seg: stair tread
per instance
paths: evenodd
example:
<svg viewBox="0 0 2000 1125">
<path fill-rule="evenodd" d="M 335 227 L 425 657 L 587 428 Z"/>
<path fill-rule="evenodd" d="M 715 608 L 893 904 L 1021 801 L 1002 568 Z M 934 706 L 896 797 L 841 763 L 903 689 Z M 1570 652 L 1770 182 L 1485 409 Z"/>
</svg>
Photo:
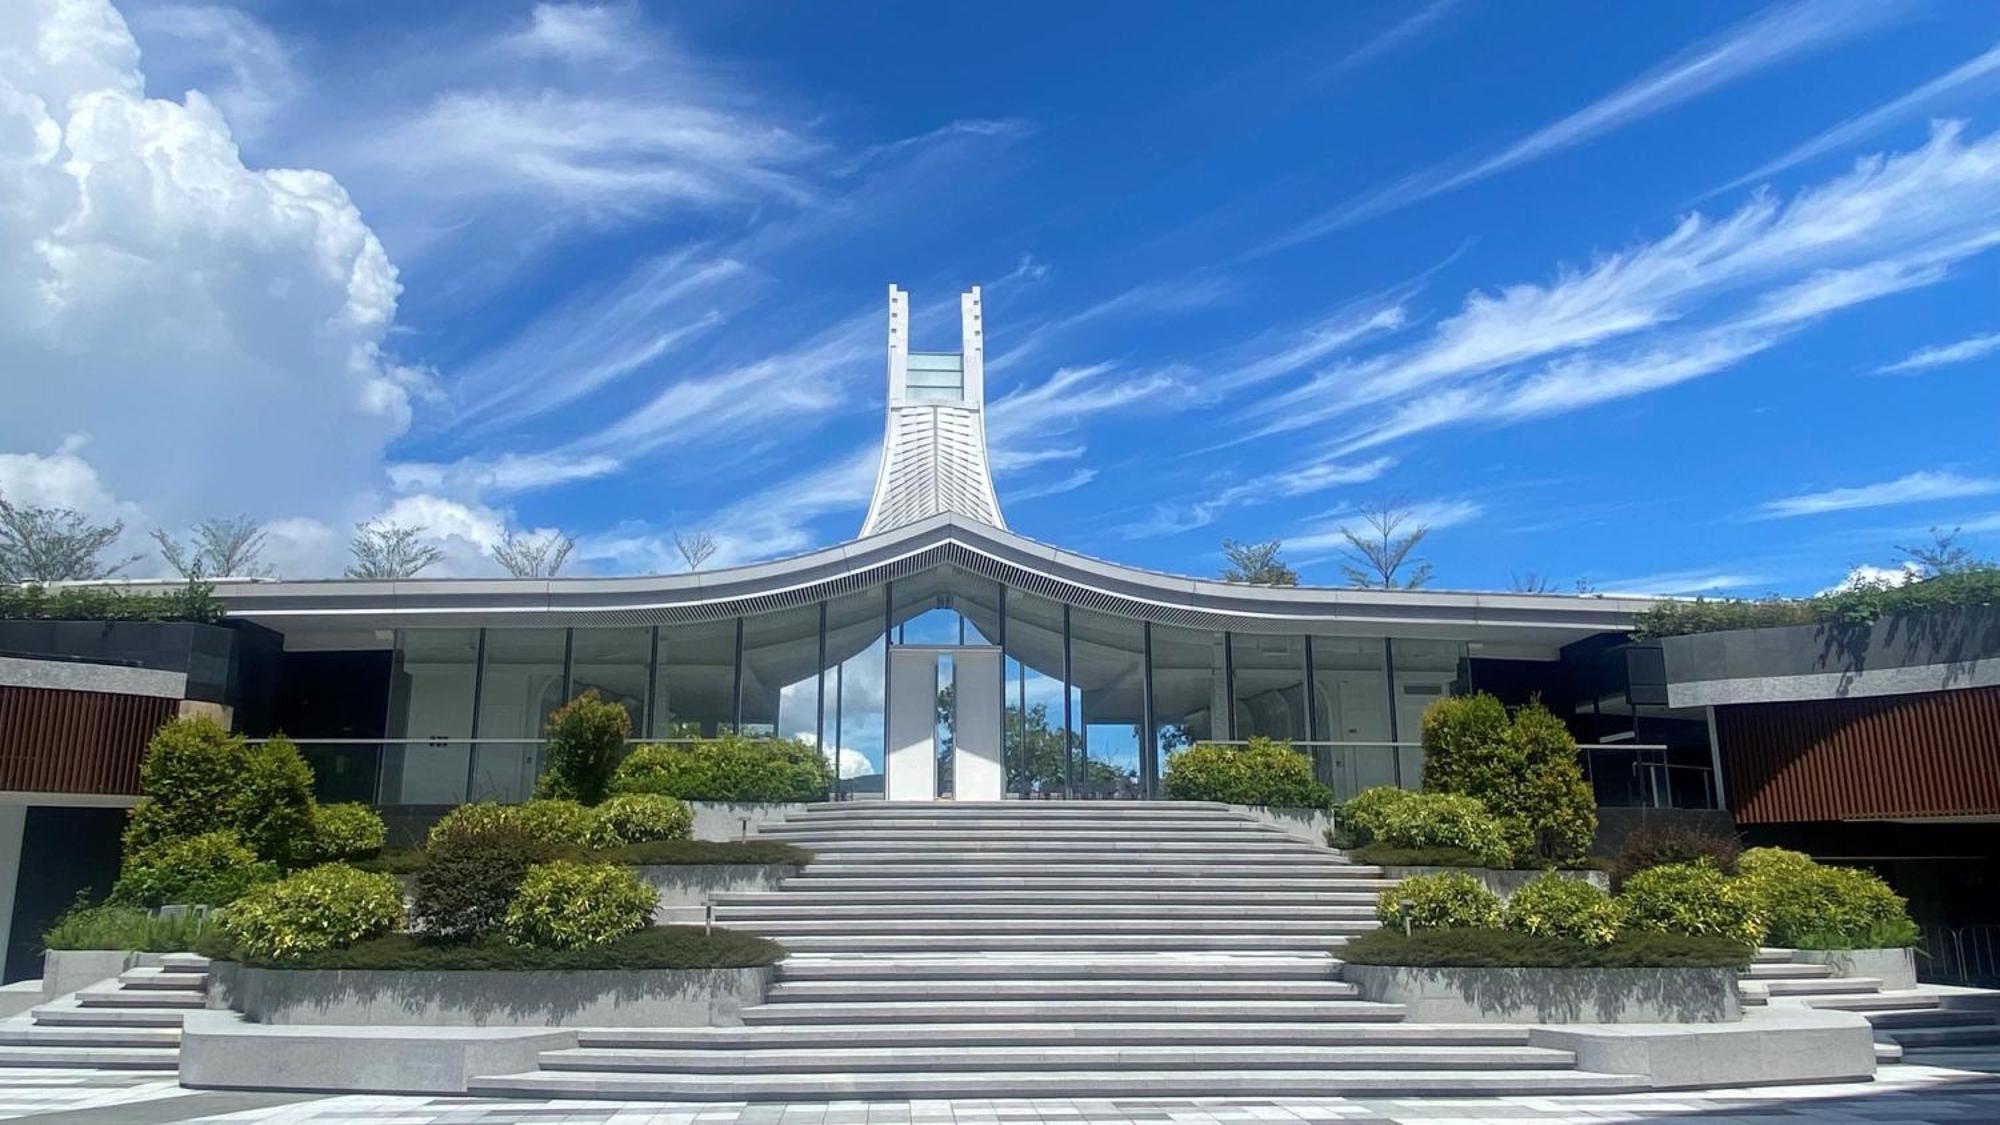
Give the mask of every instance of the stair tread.
<svg viewBox="0 0 2000 1125">
<path fill-rule="evenodd" d="M 1352 1023 L 1230 1021 L 1201 1024 L 1167 1021 L 1064 1021 L 929 1023 L 915 1025 L 818 1023 L 745 1025 L 723 1028 L 615 1028 L 578 1030 L 580 1046 L 727 1051 L 746 1047 L 769 1048 L 795 1043 L 833 1044 L 839 1047 L 876 1045 L 891 1046 L 914 1040 L 920 1047 L 961 1043 L 985 1045 L 1119 1043 L 1141 1045 L 1156 1043 L 1304 1044 L 1313 1042 L 1346 1044 L 1527 1045 L 1527 1027 L 1489 1024 L 1424 1025 L 1399 1022 Z"/>
<path fill-rule="evenodd" d="M 1454 1065 L 1502 1068 L 1509 1066 L 1574 1066 L 1572 1052 L 1527 1046 L 1330 1045 L 1286 1047 L 1264 1045 L 1170 1045 L 984 1046 L 808 1048 L 747 1048 L 721 1054 L 712 1050 L 583 1047 L 543 1052 L 541 1065 L 546 1069 L 621 1071 L 655 1069 L 698 1072 L 705 1068 L 735 1070 L 798 1067 L 803 1072 L 823 1072 L 831 1068 L 912 1069 L 952 1065 L 962 1069 L 1025 1065 L 1040 1069 L 1080 1069 L 1107 1066 L 1114 1069 L 1143 1069 L 1148 1066 L 1250 1069 L 1325 1067 L 1368 1070 L 1379 1066 Z"/>
<path fill-rule="evenodd" d="M 471 1083 L 469 1093 L 548 1093 L 564 1096 L 772 1099 L 821 1092 L 890 1096 L 905 1092 L 927 1096 L 1013 1096 L 1013 1092 L 1109 1095 L 1164 1095 L 1218 1090 L 1233 1094 L 1270 1093 L 1520 1093 L 1611 1092 L 1644 1089 L 1644 1078 L 1571 1070 L 1471 1071 L 1238 1069 L 1227 1076 L 1183 1070 L 1147 1071 L 1057 1070 L 1038 1072 L 880 1072 L 851 1075 L 758 1075 L 754 1084 L 745 1084 L 740 1076 L 644 1075 L 597 1071 L 532 1072 L 478 1079 Z"/>
</svg>

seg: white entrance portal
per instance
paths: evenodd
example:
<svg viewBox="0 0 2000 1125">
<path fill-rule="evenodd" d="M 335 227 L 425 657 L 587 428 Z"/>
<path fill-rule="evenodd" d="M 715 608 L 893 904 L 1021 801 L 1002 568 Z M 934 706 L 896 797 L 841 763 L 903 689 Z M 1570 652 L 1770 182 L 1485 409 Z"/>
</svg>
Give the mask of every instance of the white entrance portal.
<svg viewBox="0 0 2000 1125">
<path fill-rule="evenodd" d="M 998 801 L 1003 795 L 1001 649 L 990 646 L 948 646 L 894 645 L 889 650 L 889 701 L 884 762 L 884 795 L 887 800 L 928 801 L 939 799 L 939 730 L 941 719 L 951 732 L 952 799 L 964 801 Z M 953 673 L 948 697 L 941 691 L 940 660 L 949 657 Z"/>
</svg>

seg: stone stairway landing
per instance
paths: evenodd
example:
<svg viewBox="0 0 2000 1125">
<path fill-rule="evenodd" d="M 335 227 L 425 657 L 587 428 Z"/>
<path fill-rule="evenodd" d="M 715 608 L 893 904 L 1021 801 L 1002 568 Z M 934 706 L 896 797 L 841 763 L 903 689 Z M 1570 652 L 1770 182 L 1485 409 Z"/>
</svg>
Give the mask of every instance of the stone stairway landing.
<svg viewBox="0 0 2000 1125">
<path fill-rule="evenodd" d="M 774 937 L 788 947 L 765 1003 L 743 1011 L 741 1028 L 582 1031 L 577 1049 L 546 1052 L 537 1071 L 478 1079 L 473 1094 L 704 1100 L 876 1097 L 1015 1097 L 1041 1094 L 1176 1095 L 1591 1093 L 1637 1088 L 1638 1079 L 1580 1072 L 1569 1052 L 1528 1046 L 1525 1028 L 1409 1025 L 1401 1006 L 1364 1001 L 1339 976 L 1334 949 L 1346 936 L 1375 928 L 1374 898 L 1393 883 L 1381 873 L 1226 806 L 1189 803 L 1041 802 L 813 805 L 760 833 L 814 849 L 817 860 L 774 890 L 717 897 L 716 923 Z"/>
<path fill-rule="evenodd" d="M 1900 1062 L 1908 1049 L 1984 1046 L 2000 1046 L 2000 995 L 1967 989 L 1948 990 L 1978 998 L 1979 1006 L 1947 1007 L 1938 988 L 1884 989 L 1882 980 L 1865 977 L 1840 977 L 1828 966 L 1797 961 L 1794 949 L 1763 949 L 1743 979 L 1744 1003 L 1797 1002 L 1814 1008 L 1857 1012 L 1874 1028 L 1880 1062 Z"/>
<path fill-rule="evenodd" d="M 113 980 L 95 985 L 0 1023 L 0 1066 L 60 1069 L 119 1069 L 172 1072 L 178 1069 L 182 1015 L 204 1007 L 209 964 L 206 958 L 189 953 L 163 955 L 156 966 L 129 969 Z"/>
</svg>

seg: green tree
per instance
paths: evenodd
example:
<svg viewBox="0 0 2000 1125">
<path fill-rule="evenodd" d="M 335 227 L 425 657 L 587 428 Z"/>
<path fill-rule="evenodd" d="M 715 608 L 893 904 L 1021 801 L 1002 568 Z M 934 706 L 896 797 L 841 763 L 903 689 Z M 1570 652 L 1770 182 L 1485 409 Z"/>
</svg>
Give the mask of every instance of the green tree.
<svg viewBox="0 0 2000 1125">
<path fill-rule="evenodd" d="M 1524 769 L 1513 805 L 1501 810 L 1525 821 L 1533 834 L 1537 854 L 1546 859 L 1574 859 L 1590 854 L 1597 826 L 1594 795 L 1578 763 L 1577 743 L 1565 724 L 1536 698 L 1517 710 L 1508 731 L 1509 758 L 1520 761 Z"/>
<path fill-rule="evenodd" d="M 1574 859 L 1588 854 L 1596 828 L 1595 801 L 1578 765 L 1576 743 L 1561 720 L 1535 699 L 1510 716 L 1502 702 L 1489 694 L 1441 698 L 1426 711 L 1422 727 L 1425 754 L 1424 791 L 1462 794 L 1480 799 L 1507 827 L 1517 862 L 1533 856 L 1554 860 Z"/>
<path fill-rule="evenodd" d="M 191 540 L 184 545 L 163 529 L 155 529 L 151 534 L 166 561 L 178 574 L 192 582 L 202 578 L 259 577 L 270 573 L 259 561 L 265 541 L 265 532 L 255 520 L 243 515 L 231 519 L 211 518 L 193 525 Z"/>
<path fill-rule="evenodd" d="M 443 558 L 442 549 L 420 541 L 428 528 L 390 523 L 358 524 L 349 545 L 354 560 L 345 570 L 347 577 L 359 579 L 393 580 L 413 577 Z"/>
<path fill-rule="evenodd" d="M 137 560 L 138 556 L 107 562 L 102 555 L 122 534 L 125 526 L 119 521 L 98 525 L 75 509 L 13 504 L 0 495 L 0 582 L 9 583 L 98 580 L 111 577 Z"/>
<path fill-rule="evenodd" d="M 1413 553 L 1431 529 L 1419 521 L 1414 510 L 1389 504 L 1379 504 L 1361 510 L 1355 523 L 1343 525 L 1339 530 L 1346 544 L 1340 551 L 1349 560 L 1341 567 L 1350 584 L 1356 587 L 1390 589 L 1416 589 L 1428 585 L 1434 570 L 1428 561 L 1413 557 Z"/>
<path fill-rule="evenodd" d="M 536 789 L 539 797 L 571 800 L 593 806 L 604 799 L 624 743 L 631 735 L 630 715 L 622 705 L 602 699 L 593 687 L 552 713 L 546 724 L 547 760 Z"/>
<path fill-rule="evenodd" d="M 1283 543 L 1276 539 L 1258 543 L 1241 543 L 1225 537 L 1220 546 L 1229 563 L 1220 574 L 1224 582 L 1277 586 L 1297 586 L 1298 573 L 1277 557 Z"/>
</svg>

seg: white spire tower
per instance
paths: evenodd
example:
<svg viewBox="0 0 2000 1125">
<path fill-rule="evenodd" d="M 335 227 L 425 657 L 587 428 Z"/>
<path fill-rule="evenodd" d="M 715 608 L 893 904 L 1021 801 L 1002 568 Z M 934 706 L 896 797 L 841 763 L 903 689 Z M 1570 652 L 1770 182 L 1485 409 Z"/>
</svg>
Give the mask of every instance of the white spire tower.
<svg viewBox="0 0 2000 1125">
<path fill-rule="evenodd" d="M 909 293 L 892 284 L 889 288 L 888 363 L 888 404 L 884 443 L 875 489 L 861 533 L 865 538 L 945 511 L 1004 529 L 990 471 L 983 415 L 983 325 L 980 288 L 976 286 L 961 295 L 962 351 L 958 353 L 912 352 L 909 347 Z"/>
</svg>

